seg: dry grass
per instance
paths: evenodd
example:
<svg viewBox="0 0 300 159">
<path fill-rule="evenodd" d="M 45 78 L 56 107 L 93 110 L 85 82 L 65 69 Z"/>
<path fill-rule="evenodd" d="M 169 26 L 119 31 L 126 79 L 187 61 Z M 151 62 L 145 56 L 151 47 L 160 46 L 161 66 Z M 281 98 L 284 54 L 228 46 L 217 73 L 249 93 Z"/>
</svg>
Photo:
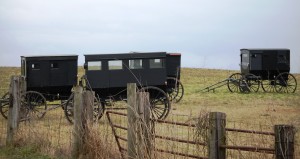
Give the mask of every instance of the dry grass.
<svg viewBox="0 0 300 159">
<path fill-rule="evenodd" d="M 83 150 L 81 151 L 85 152 L 80 157 L 80 158 L 85 159 L 87 158 L 92 159 L 108 159 L 106 158 L 115 159 L 120 158 L 120 156 L 117 147 L 113 145 L 115 145 L 114 140 L 110 140 L 112 139 L 107 137 L 112 135 L 111 134 L 110 131 L 103 131 L 102 127 L 98 125 L 94 125 L 89 128 L 89 132 L 87 136 L 86 137 L 86 143 Z"/>
<path fill-rule="evenodd" d="M 227 113 L 227 126 L 231 127 L 247 129 L 273 131 L 273 125 L 278 124 L 291 124 L 295 126 L 298 131 L 300 128 L 300 88 L 298 87 L 296 93 L 290 94 L 265 93 L 261 90 L 257 93 L 244 94 L 236 93 L 230 93 L 226 86 L 219 89 L 214 92 L 200 92 L 200 90 L 208 86 L 226 78 L 233 73 L 238 71 L 200 69 L 184 68 L 182 70 L 181 80 L 185 88 L 185 94 L 183 99 L 180 103 L 172 105 L 172 109 L 168 119 L 173 121 L 190 122 L 192 116 L 197 116 L 206 112 L 211 112 L 215 111 Z M 70 151 L 72 134 L 72 128 L 64 118 L 63 112 L 59 107 L 58 109 L 48 112 L 43 120 L 39 121 L 33 121 L 30 123 L 21 123 L 22 130 L 19 134 L 17 140 L 19 144 L 17 146 L 31 145 L 36 146 L 35 144 L 40 142 L 39 151 L 48 155 L 53 158 L 65 158 Z M 111 130 L 105 118 L 102 118 L 99 124 L 93 127 L 88 139 L 89 143 L 86 148 L 86 154 L 81 158 L 92 158 L 91 155 L 99 159 L 102 154 L 103 158 L 119 158 L 120 154 L 118 153 L 117 146 L 111 134 Z M 8 89 L 10 76 L 20 74 L 20 68 L 10 68 L 0 67 L 0 95 L 2 96 Z M 236 134 L 228 134 L 228 141 L 232 144 L 237 144 L 234 138 L 238 139 L 239 141 L 248 145 L 256 145 L 257 141 L 266 146 L 270 146 L 269 139 L 262 136 L 255 137 L 255 143 L 253 138 L 249 136 L 240 136 Z M 158 128 L 159 133 L 177 136 L 185 136 L 190 139 L 194 139 L 195 136 L 184 130 L 179 130 L 179 128 L 169 127 Z M 0 146 L 4 145 L 6 129 L 6 123 L 4 118 L 0 117 Z M 267 158 L 270 157 L 258 154 L 253 155 L 246 153 L 228 151 L 229 156 L 231 154 L 232 159 L 238 153 L 240 158 L 247 156 L 251 158 Z M 300 157 L 300 133 L 296 133 L 296 155 Z M 176 146 L 176 144 L 166 142 L 160 146 L 171 148 Z M 83 69 L 79 68 L 79 75 L 83 75 Z M 296 74 L 297 81 L 300 83 L 300 75 Z M 124 105 L 124 103 L 118 103 L 116 105 Z M 180 147 L 187 148 L 187 144 Z M 120 118 L 120 123 L 125 124 Z M 125 136 L 125 132 L 119 132 Z M 200 126 L 202 121 L 199 121 Z"/>
</svg>

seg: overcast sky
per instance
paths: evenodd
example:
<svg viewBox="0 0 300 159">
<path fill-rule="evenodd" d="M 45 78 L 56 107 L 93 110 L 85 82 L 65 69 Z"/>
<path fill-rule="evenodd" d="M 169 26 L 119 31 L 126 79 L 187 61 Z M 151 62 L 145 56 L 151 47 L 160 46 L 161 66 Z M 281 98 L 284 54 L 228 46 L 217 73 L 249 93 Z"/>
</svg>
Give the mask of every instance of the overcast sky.
<svg viewBox="0 0 300 159">
<path fill-rule="evenodd" d="M 79 64 L 82 65 L 84 60 L 83 54 L 106 53 L 126 53 L 132 51 L 139 51 L 144 52 L 155 51 L 178 52 L 182 54 L 182 67 L 188 67 L 226 69 L 234 69 L 239 70 L 239 54 L 241 48 L 291 48 L 291 72 L 300 74 L 300 0 L 294 0 L 211 0 L 84 0 L 0 0 L 0 66 L 20 66 L 20 55 L 79 54 Z"/>
</svg>

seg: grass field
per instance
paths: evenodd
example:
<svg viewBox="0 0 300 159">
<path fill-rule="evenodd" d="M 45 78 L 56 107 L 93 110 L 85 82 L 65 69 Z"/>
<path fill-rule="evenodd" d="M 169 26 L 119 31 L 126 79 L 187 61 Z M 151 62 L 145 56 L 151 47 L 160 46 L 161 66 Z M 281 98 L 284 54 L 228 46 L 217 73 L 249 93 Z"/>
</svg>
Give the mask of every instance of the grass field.
<svg viewBox="0 0 300 159">
<path fill-rule="evenodd" d="M 230 93 L 226 86 L 218 89 L 214 92 L 201 92 L 200 90 L 207 86 L 219 81 L 225 79 L 234 72 L 233 71 L 221 70 L 193 69 L 187 68 L 182 70 L 182 81 L 185 87 L 185 95 L 183 101 L 179 104 L 174 106 L 182 113 L 197 113 L 198 110 L 205 109 L 211 111 L 216 111 L 225 112 L 229 119 L 237 121 L 244 121 L 256 123 L 263 121 L 270 121 L 270 124 L 278 124 L 282 123 L 289 124 L 300 125 L 300 92 L 299 87 L 295 93 L 288 94 L 266 93 L 260 88 L 259 92 L 246 94 L 238 93 Z M 300 81 L 300 75 L 296 75 L 297 80 Z"/>
<path fill-rule="evenodd" d="M 222 87 L 213 92 L 202 92 L 201 90 L 206 87 L 217 82 L 227 78 L 232 74 L 239 71 L 224 70 L 206 69 L 182 68 L 181 80 L 184 86 L 185 92 L 183 99 L 179 104 L 172 104 L 172 109 L 169 115 L 195 116 L 202 112 L 206 112 L 215 111 L 227 113 L 227 121 L 242 123 L 246 125 L 255 126 L 267 125 L 270 126 L 277 124 L 291 124 L 295 126 L 297 131 L 300 129 L 300 87 L 299 85 L 295 93 L 288 94 L 274 93 L 264 93 L 261 88 L 257 93 L 241 94 L 243 93 L 230 93 L 226 86 Z M 14 68 L 0 67 L 0 95 L 2 96 L 8 90 L 9 84 L 10 75 L 20 75 L 20 68 Z M 296 135 L 296 144 L 300 146 L 300 137 L 299 132 Z M 294 74 L 299 84 L 300 82 L 300 74 Z M 83 74 L 83 69 L 79 68 L 79 76 Z M 48 119 L 51 118 L 51 113 L 46 115 Z M 1 116 L 0 120 L 5 120 Z M 299 152 L 299 148 L 295 150 Z M 0 150 L 0 158 L 1 156 L 1 148 Z"/>
</svg>

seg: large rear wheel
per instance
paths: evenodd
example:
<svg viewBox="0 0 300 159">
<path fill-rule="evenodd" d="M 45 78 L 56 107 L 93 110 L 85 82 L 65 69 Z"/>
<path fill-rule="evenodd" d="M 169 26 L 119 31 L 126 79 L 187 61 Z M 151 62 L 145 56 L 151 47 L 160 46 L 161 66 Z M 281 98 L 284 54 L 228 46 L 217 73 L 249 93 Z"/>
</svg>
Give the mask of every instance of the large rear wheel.
<svg viewBox="0 0 300 159">
<path fill-rule="evenodd" d="M 170 101 L 177 103 L 181 100 L 184 94 L 184 89 L 183 85 L 180 81 L 180 80 L 177 79 L 172 77 L 168 77 L 167 80 L 167 93 L 169 96 Z"/>
<path fill-rule="evenodd" d="M 275 80 L 275 88 L 276 92 L 281 93 L 294 93 L 296 90 L 297 86 L 297 82 L 295 77 L 291 74 L 287 72 L 283 73 L 282 73 L 277 76 Z"/>
<path fill-rule="evenodd" d="M 164 120 L 168 115 L 171 108 L 171 106 L 169 98 L 167 94 L 161 89 L 157 87 L 150 86 L 148 87 L 144 87 L 140 90 L 142 91 L 149 92 L 150 104 L 150 108 L 153 120 L 154 119 L 159 119 Z"/>
</svg>

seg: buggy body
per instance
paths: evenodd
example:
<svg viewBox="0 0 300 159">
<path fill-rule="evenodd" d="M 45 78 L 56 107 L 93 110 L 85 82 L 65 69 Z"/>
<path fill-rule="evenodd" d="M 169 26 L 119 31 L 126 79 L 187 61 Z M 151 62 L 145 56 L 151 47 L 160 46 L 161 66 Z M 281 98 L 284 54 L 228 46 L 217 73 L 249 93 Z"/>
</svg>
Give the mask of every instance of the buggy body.
<svg viewBox="0 0 300 159">
<path fill-rule="evenodd" d="M 253 74 L 260 77 L 263 80 L 274 80 L 280 73 L 289 72 L 290 70 L 290 50 L 288 49 L 241 49 L 241 55 L 240 53 L 241 59 L 241 73 L 244 74 Z"/>
<path fill-rule="evenodd" d="M 239 91 L 244 92 L 258 92 L 260 85 L 264 92 L 290 93 L 294 93 L 297 87 L 297 83 L 296 79 L 290 72 L 290 49 L 240 49 L 241 73 L 235 73 L 231 75 L 228 79 L 228 88 L 231 92 L 235 92 Z"/>
<path fill-rule="evenodd" d="M 138 87 L 153 86 L 159 88 L 167 92 L 167 78 L 172 77 L 180 80 L 180 62 L 181 54 L 171 54 L 164 52 L 150 52 L 148 53 L 134 53 L 112 54 L 99 54 L 85 55 L 85 74 L 87 78 L 91 88 L 98 94 L 100 98 L 104 99 L 110 97 L 114 97 L 118 99 L 126 98 L 126 92 L 122 91 L 127 88 L 127 83 L 137 83 Z"/>
<path fill-rule="evenodd" d="M 70 97 L 72 86 L 77 84 L 77 75 L 78 63 L 77 65 L 78 55 L 62 55 L 58 56 L 57 55 L 53 56 L 21 56 L 21 75 L 25 77 L 27 87 L 27 91 L 35 91 L 40 93 L 44 95 L 47 100 L 52 100 L 56 99 L 63 100 L 68 99 L 69 95 Z"/>
<path fill-rule="evenodd" d="M 85 62 L 84 67 L 85 71 L 85 75 L 82 81 L 85 81 L 86 88 L 95 91 L 96 100 L 100 99 L 101 106 L 97 108 L 98 112 L 98 118 L 101 118 L 104 112 L 105 106 L 113 106 L 114 101 L 120 101 L 127 100 L 127 83 L 136 83 L 140 91 L 144 91 L 149 93 L 150 104 L 150 108 L 153 116 L 151 117 L 158 119 L 164 119 L 167 117 L 171 107 L 171 101 L 178 102 L 180 101 L 183 95 L 183 84 L 179 81 L 180 77 L 180 66 L 181 54 L 177 53 L 155 52 L 148 52 L 146 53 L 133 53 L 111 54 L 93 54 L 85 55 Z M 66 108 L 65 113 L 69 121 L 72 122 L 71 116 L 70 109 Z"/>
</svg>

